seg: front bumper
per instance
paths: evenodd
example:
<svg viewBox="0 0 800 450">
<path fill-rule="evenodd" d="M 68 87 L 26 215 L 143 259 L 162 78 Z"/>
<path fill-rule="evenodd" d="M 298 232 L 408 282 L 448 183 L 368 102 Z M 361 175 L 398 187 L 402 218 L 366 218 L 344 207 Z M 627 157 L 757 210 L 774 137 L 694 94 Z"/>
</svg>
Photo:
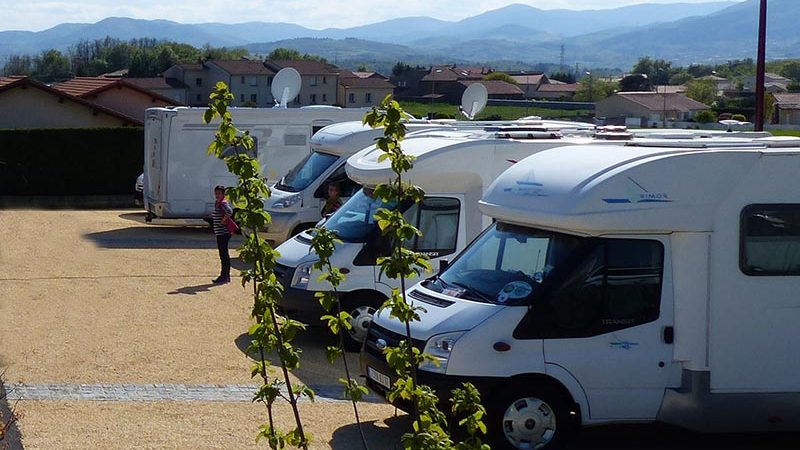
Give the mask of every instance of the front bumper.
<svg viewBox="0 0 800 450">
<path fill-rule="evenodd" d="M 377 340 L 383 340 L 387 346 L 395 346 L 405 337 L 376 325 L 373 321 L 360 356 L 360 364 L 361 374 L 365 377 L 367 386 L 374 392 L 388 400 L 388 393 L 398 378 L 393 369 L 389 367 L 384 354 L 377 344 Z M 448 404 L 453 389 L 461 387 L 464 382 L 472 383 L 479 391 L 484 401 L 503 382 L 504 378 L 492 377 L 480 377 L 449 375 L 421 370 L 417 370 L 417 379 L 419 384 L 429 386 L 437 395 L 445 411 L 449 410 Z M 409 413 L 413 412 L 413 404 L 400 400 L 395 400 L 392 404 L 402 410 Z M 425 341 L 412 339 L 412 344 L 420 350 L 424 349 Z M 377 378 L 383 378 L 383 383 L 370 376 L 370 372 L 380 374 Z"/>
<path fill-rule="evenodd" d="M 279 210 L 274 210 L 270 209 L 268 211 L 271 217 L 271 222 L 264 233 L 264 239 L 274 242 L 276 245 L 282 243 L 292 237 L 291 232 L 299 223 L 296 212 L 283 212 Z"/>
</svg>

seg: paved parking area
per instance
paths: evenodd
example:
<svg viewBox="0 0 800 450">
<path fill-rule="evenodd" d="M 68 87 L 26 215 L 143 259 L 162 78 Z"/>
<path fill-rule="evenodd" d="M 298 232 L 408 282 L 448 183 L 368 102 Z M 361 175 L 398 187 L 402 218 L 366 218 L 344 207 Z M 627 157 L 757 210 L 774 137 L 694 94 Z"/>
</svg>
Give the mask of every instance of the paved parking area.
<svg viewBox="0 0 800 450">
<path fill-rule="evenodd" d="M 21 413 L 21 441 L 12 442 L 11 449 L 165 449 L 231 449 L 266 448 L 253 440 L 258 426 L 267 419 L 264 407 L 249 402 L 255 385 L 249 377 L 251 360 L 245 354 L 251 297 L 238 283 L 215 287 L 209 281 L 217 275 L 218 261 L 213 237 L 206 228 L 173 227 L 144 224 L 144 214 L 133 210 L 105 211 L 0 211 L 0 371 L 6 370 L 6 391 Z M 302 367 L 294 373 L 294 380 L 313 386 L 322 397 L 317 403 L 303 402 L 300 409 L 315 439 L 314 449 L 358 449 L 358 437 L 349 403 L 341 400 L 338 382 L 343 370 L 327 364 L 324 348 L 331 340 L 323 330 L 313 330 L 298 337 L 298 345 L 303 348 Z M 583 430 L 570 449 L 797 449 L 798 435 L 700 435 L 657 425 L 605 427 Z M 372 396 L 361 408 L 372 449 L 392 449 L 408 426 L 408 417 Z M 291 425 L 291 412 L 279 405 L 277 421 L 285 428 Z M 357 367 L 357 356 L 351 354 L 352 367 Z"/>
</svg>

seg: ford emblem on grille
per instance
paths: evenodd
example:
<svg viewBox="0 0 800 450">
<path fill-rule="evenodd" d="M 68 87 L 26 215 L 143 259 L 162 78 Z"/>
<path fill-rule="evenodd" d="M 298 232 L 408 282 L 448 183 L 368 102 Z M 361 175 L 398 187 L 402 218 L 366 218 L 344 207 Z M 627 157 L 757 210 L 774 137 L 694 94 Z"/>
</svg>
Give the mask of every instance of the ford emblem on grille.
<svg viewBox="0 0 800 450">
<path fill-rule="evenodd" d="M 378 339 L 377 338 L 375 346 L 380 350 L 384 350 L 387 346 L 387 342 L 383 339 Z"/>
</svg>

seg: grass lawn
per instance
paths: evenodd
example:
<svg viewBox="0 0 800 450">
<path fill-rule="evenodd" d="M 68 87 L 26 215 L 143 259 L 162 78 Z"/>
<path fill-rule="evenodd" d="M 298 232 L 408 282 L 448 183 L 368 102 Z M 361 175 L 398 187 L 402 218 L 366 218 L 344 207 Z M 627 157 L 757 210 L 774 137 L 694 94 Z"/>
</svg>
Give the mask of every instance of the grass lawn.
<svg viewBox="0 0 800 450">
<path fill-rule="evenodd" d="M 495 106 L 489 105 L 477 116 L 476 120 L 484 120 L 490 116 L 499 116 L 504 120 L 512 120 L 527 116 L 541 116 L 542 118 L 565 119 L 569 119 L 579 116 L 585 116 L 590 112 L 586 110 L 577 110 L 573 111 L 548 109 L 532 107 L 512 106 Z M 458 105 L 454 105 L 442 103 L 434 103 L 400 102 L 404 110 L 409 113 L 422 118 L 426 117 L 431 110 L 435 112 L 453 115 L 457 119 L 466 119 L 463 115 L 459 114 Z"/>
<path fill-rule="evenodd" d="M 800 130 L 766 130 L 776 136 L 787 136 L 800 137 Z"/>
</svg>

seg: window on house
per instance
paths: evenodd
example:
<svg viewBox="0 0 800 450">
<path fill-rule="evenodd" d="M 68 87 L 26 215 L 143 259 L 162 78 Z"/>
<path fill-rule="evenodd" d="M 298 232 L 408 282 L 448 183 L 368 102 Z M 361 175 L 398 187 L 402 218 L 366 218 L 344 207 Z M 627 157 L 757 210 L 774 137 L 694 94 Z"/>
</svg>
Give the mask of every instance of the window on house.
<svg viewBox="0 0 800 450">
<path fill-rule="evenodd" d="M 327 80 L 326 76 L 323 76 L 322 78 L 322 82 L 323 84 L 327 84 Z"/>
<path fill-rule="evenodd" d="M 257 94 L 251 94 L 250 97 L 250 101 L 254 103 L 257 103 Z"/>
<path fill-rule="evenodd" d="M 324 92 L 322 95 L 322 102 L 327 102 L 327 96 Z"/>
<path fill-rule="evenodd" d="M 241 84 L 245 84 L 246 82 L 246 78 L 245 76 L 241 76 Z"/>
<path fill-rule="evenodd" d="M 243 103 L 245 102 L 245 94 L 240 94 L 240 102 Z"/>
<path fill-rule="evenodd" d="M 748 205 L 741 214 L 740 233 L 740 267 L 743 273 L 752 276 L 763 276 L 800 275 L 800 204 L 785 204 L 765 205 Z"/>
<path fill-rule="evenodd" d="M 316 98 L 316 94 L 310 94 L 310 103 L 312 104 L 316 104 L 317 102 Z"/>
<path fill-rule="evenodd" d="M 195 81 L 195 85 L 198 86 L 202 86 L 203 82 L 202 78 L 196 78 Z"/>
<path fill-rule="evenodd" d="M 398 81 L 397 84 L 398 87 L 407 87 L 407 82 L 405 81 Z"/>
<path fill-rule="evenodd" d="M 201 100 L 202 102 L 202 98 L 201 94 L 197 94 L 196 97 L 196 101 L 200 102 Z"/>
<path fill-rule="evenodd" d="M 371 103 L 371 93 L 366 93 L 365 96 L 365 103 Z"/>
<path fill-rule="evenodd" d="M 356 98 L 355 93 L 350 93 L 348 96 L 348 102 L 350 103 L 354 103 L 356 102 Z"/>
<path fill-rule="evenodd" d="M 314 77 L 310 77 L 310 86 L 317 86 L 317 78 L 315 75 Z"/>
<path fill-rule="evenodd" d="M 258 77 L 254 76 L 250 77 L 249 78 L 249 85 L 252 86 L 257 86 L 258 84 Z"/>
</svg>

